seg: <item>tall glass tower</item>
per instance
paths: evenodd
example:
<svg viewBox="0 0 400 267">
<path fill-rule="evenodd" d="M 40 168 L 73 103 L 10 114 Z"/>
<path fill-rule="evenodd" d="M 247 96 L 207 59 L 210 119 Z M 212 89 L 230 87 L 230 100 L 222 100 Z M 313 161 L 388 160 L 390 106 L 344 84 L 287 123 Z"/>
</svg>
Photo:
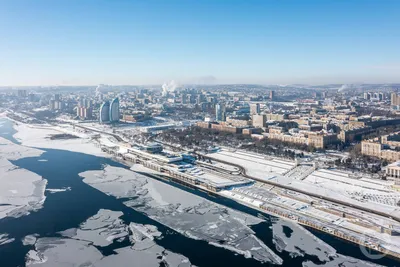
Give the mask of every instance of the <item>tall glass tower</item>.
<svg viewBox="0 0 400 267">
<path fill-rule="evenodd" d="M 112 100 L 110 107 L 109 115 L 110 119 L 110 122 L 118 122 L 119 120 L 120 115 L 119 108 L 119 100 L 120 99 L 116 98 Z"/>
</svg>

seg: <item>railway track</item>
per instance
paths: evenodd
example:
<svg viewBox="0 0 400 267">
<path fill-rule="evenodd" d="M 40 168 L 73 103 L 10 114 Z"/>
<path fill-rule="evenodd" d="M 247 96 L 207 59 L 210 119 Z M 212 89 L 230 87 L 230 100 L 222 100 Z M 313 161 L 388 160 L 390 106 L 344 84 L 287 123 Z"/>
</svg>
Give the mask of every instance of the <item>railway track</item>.
<svg viewBox="0 0 400 267">
<path fill-rule="evenodd" d="M 375 210 L 370 209 L 360 205 L 347 203 L 347 202 L 332 198 L 323 196 L 318 194 L 308 192 L 300 189 L 285 185 L 282 185 L 278 183 L 257 178 L 247 174 L 245 169 L 243 166 L 230 162 L 218 159 L 219 160 L 200 154 L 203 157 L 226 164 L 234 166 L 238 168 L 244 177 L 263 183 L 280 188 L 292 191 L 313 197 L 333 203 L 340 205 L 358 209 L 367 212 L 392 219 L 399 223 L 400 223 L 400 217 L 394 216 L 391 214 Z"/>
</svg>

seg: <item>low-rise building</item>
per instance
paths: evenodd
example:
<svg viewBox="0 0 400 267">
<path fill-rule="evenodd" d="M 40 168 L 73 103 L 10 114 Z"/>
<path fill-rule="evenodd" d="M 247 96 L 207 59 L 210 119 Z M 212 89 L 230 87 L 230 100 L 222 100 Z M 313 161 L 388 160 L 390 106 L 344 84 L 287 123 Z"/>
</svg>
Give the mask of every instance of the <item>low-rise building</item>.
<svg viewBox="0 0 400 267">
<path fill-rule="evenodd" d="M 400 160 L 400 151 L 389 149 L 388 145 L 382 144 L 380 140 L 377 138 L 373 139 L 367 140 L 361 142 L 361 153 L 364 155 L 375 157 L 386 160 L 391 162 Z"/>
<path fill-rule="evenodd" d="M 382 145 L 376 140 L 367 140 L 361 142 L 361 153 L 364 155 L 366 155 L 380 158 L 381 157 Z"/>
<path fill-rule="evenodd" d="M 283 127 L 275 126 L 271 126 L 268 128 L 268 132 L 271 134 L 279 134 L 283 133 L 283 129 L 284 131 Z"/>
<path fill-rule="evenodd" d="M 238 127 L 246 127 L 251 125 L 251 121 L 250 121 L 247 119 L 242 119 L 229 117 L 226 119 L 226 123 L 230 124 L 231 126 Z"/>
<path fill-rule="evenodd" d="M 314 132 L 302 131 L 302 133 L 296 134 L 288 134 L 272 132 L 271 131 L 267 134 L 265 134 L 269 139 L 278 140 L 285 142 L 299 144 L 312 146 L 316 148 L 324 148 L 329 145 L 337 143 L 338 139 L 336 134 L 316 133 Z"/>
<path fill-rule="evenodd" d="M 234 133 L 242 133 L 243 128 L 235 127 L 229 125 L 221 124 L 211 124 L 211 129 L 217 130 L 218 131 Z"/>
<path fill-rule="evenodd" d="M 268 113 L 270 114 L 266 114 L 266 118 L 267 120 L 280 121 L 284 120 L 288 118 L 288 114 L 278 114 Z"/>
<path fill-rule="evenodd" d="M 261 134 L 262 130 L 261 128 L 246 128 L 244 129 L 243 129 L 242 133 L 246 135 Z"/>
<path fill-rule="evenodd" d="M 201 122 L 197 122 L 196 125 L 196 126 L 207 129 L 211 128 L 211 123 L 207 121 L 199 121 Z"/>
<path fill-rule="evenodd" d="M 400 185 L 400 161 L 397 161 L 393 163 L 388 165 L 386 168 L 386 176 L 388 180 L 394 180 L 396 185 Z"/>
<path fill-rule="evenodd" d="M 338 136 L 338 137 L 341 141 L 345 143 L 352 142 L 356 140 L 361 140 L 363 136 L 372 132 L 373 132 L 373 130 L 370 126 L 366 126 L 368 127 L 357 128 L 346 130 L 341 130 Z"/>
<path fill-rule="evenodd" d="M 329 145 L 334 144 L 338 142 L 338 139 L 336 134 L 311 134 L 311 132 L 308 136 L 308 145 L 317 148 L 324 148 L 328 146 Z"/>
</svg>

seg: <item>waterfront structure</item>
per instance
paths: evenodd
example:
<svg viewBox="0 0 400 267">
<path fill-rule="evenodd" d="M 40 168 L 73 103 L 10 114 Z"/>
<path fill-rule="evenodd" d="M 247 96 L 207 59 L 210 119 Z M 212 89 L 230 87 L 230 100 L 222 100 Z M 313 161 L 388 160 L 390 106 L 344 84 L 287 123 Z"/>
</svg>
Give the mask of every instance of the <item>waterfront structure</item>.
<svg viewBox="0 0 400 267">
<path fill-rule="evenodd" d="M 225 104 L 221 103 L 217 104 L 216 105 L 215 111 L 216 113 L 216 121 L 226 121 L 226 109 Z"/>
<path fill-rule="evenodd" d="M 105 101 L 101 106 L 100 108 L 100 112 L 99 117 L 100 123 L 109 123 L 110 121 L 110 103 L 109 101 Z"/>
<path fill-rule="evenodd" d="M 157 153 L 161 153 L 163 150 L 163 146 L 160 144 L 156 143 L 152 143 L 150 144 L 149 144 L 145 147 L 146 151 L 154 154 Z"/>
<path fill-rule="evenodd" d="M 119 100 L 118 98 L 114 98 L 111 103 L 110 105 L 109 116 L 110 122 L 118 122 L 120 117 L 119 104 Z"/>
</svg>

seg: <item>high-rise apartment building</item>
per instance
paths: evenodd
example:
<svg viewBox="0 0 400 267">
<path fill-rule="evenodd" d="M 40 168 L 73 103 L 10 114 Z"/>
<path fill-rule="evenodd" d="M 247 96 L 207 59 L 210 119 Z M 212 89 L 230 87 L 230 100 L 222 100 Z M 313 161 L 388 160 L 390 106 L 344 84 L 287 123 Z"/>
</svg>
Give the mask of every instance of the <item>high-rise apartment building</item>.
<svg viewBox="0 0 400 267">
<path fill-rule="evenodd" d="M 399 106 L 400 104 L 400 94 L 399 96 L 396 92 L 392 92 L 391 95 L 391 105 L 394 106 Z"/>
<path fill-rule="evenodd" d="M 221 103 L 217 103 L 219 104 L 216 104 L 216 121 L 226 121 L 226 109 L 225 104 Z"/>
<path fill-rule="evenodd" d="M 269 96 L 270 100 L 274 100 L 275 98 L 275 91 L 271 90 Z"/>
<path fill-rule="evenodd" d="M 253 127 L 260 128 L 266 127 L 266 116 L 265 114 L 261 115 L 256 114 L 252 116 L 252 121 Z"/>
<path fill-rule="evenodd" d="M 259 114 L 260 112 L 260 104 L 258 103 L 254 104 L 250 104 L 250 115 L 252 115 Z"/>
<path fill-rule="evenodd" d="M 111 122 L 118 122 L 120 117 L 119 104 L 119 100 L 118 98 L 114 98 L 110 105 L 110 113 L 109 117 Z"/>
</svg>

